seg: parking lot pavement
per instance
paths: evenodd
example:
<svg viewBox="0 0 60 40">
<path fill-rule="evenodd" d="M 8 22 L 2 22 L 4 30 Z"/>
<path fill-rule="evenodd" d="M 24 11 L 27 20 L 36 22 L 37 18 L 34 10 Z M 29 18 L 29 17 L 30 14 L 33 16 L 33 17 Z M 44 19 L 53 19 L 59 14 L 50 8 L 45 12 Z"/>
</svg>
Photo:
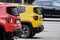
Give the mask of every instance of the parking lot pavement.
<svg viewBox="0 0 60 40">
<path fill-rule="evenodd" d="M 26 39 L 23 38 L 18 38 L 17 40 L 60 40 L 60 21 L 58 21 L 57 19 L 54 18 L 52 18 L 50 20 L 53 20 L 53 21 L 44 21 L 44 27 L 45 28 L 44 31 L 35 35 L 33 38 L 26 38 Z M 57 21 L 54 21 L 54 20 L 57 20 Z M 48 17 L 47 19 L 49 19 Z M 54 20 L 53 19 L 54 19 Z"/>
<path fill-rule="evenodd" d="M 54 21 L 58 20 L 59 22 L 60 18 L 44 18 L 44 20 L 53 20 L 51 21 L 55 20 Z"/>
</svg>

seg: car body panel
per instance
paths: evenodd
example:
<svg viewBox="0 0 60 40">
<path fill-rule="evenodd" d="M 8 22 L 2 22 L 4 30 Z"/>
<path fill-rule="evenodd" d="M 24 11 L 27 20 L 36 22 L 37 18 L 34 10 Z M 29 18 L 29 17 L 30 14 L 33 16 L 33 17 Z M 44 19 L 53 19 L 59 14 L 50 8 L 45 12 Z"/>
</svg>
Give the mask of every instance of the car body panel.
<svg viewBox="0 0 60 40">
<path fill-rule="evenodd" d="M 21 20 L 22 21 L 30 22 L 32 24 L 33 28 L 39 27 L 39 26 L 43 25 L 43 21 L 41 20 L 43 17 L 44 16 L 34 13 L 33 8 L 35 7 L 39 7 L 37 6 L 27 6 L 29 5 L 25 6 L 25 12 L 24 12 L 20 14 Z M 38 20 L 37 21 L 33 19 L 33 16 L 38 16 Z"/>
<path fill-rule="evenodd" d="M 59 13 L 60 9 L 60 2 L 58 1 L 37 1 L 33 2 L 34 5 L 38 5 L 42 7 L 40 8 L 44 8 L 42 9 L 43 11 L 42 12 L 45 18 L 46 17 L 53 17 L 57 18 L 55 17 L 59 18 L 60 16 L 60 11 Z M 42 4 L 43 4 L 43 5 L 42 6 Z"/>
<path fill-rule="evenodd" d="M 17 30 L 21 28 L 21 24 L 17 24 L 14 22 L 18 19 L 19 20 L 21 19 L 17 17 L 19 16 L 13 16 L 7 13 L 7 7 L 16 7 L 11 5 L 5 4 L 1 4 L 0 7 L 0 25 L 3 25 L 6 32 L 14 32 L 12 31 Z M 9 23 L 8 20 L 10 18 L 12 18 L 12 23 Z"/>
</svg>

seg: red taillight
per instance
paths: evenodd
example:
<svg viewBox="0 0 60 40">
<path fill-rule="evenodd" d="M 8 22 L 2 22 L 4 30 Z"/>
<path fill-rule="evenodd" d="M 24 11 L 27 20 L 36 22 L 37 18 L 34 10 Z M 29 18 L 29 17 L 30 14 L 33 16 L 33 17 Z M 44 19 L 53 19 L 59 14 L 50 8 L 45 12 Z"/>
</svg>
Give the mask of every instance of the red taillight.
<svg viewBox="0 0 60 40">
<path fill-rule="evenodd" d="M 12 18 L 7 18 L 8 23 L 12 23 Z"/>
<path fill-rule="evenodd" d="M 33 16 L 34 20 L 38 20 L 38 16 Z"/>
</svg>

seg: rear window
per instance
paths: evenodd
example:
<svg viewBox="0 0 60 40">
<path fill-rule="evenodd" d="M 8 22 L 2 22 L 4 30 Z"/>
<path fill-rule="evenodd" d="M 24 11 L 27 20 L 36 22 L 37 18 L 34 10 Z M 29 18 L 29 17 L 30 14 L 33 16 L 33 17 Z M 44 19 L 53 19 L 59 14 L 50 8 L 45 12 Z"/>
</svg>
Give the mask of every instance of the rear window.
<svg viewBox="0 0 60 40">
<path fill-rule="evenodd" d="M 19 14 L 17 10 L 17 7 L 7 7 L 7 13 L 14 16 L 18 16 Z"/>
<path fill-rule="evenodd" d="M 52 6 L 56 6 L 60 7 L 60 2 L 58 2 L 54 1 L 53 3 L 52 1 Z"/>
<path fill-rule="evenodd" d="M 39 5 L 48 6 L 52 5 L 52 2 L 51 1 L 34 1 L 32 4 L 41 6 Z"/>
<path fill-rule="evenodd" d="M 25 7 L 19 6 L 20 7 L 16 7 L 18 8 L 18 12 L 21 13 L 25 12 Z"/>
<path fill-rule="evenodd" d="M 37 14 L 41 14 L 40 8 L 39 7 L 35 7 L 37 8 L 34 8 L 34 12 Z"/>
</svg>

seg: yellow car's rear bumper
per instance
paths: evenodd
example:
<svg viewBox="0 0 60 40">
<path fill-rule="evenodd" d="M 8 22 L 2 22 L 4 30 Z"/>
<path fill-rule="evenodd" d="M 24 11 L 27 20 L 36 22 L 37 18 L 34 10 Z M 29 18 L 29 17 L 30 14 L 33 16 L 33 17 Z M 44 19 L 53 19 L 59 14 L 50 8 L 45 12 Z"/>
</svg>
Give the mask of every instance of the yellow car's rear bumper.
<svg viewBox="0 0 60 40">
<path fill-rule="evenodd" d="M 37 33 L 38 33 L 44 30 L 44 26 L 42 24 L 41 26 L 37 28 L 33 28 L 34 32 Z"/>
</svg>

